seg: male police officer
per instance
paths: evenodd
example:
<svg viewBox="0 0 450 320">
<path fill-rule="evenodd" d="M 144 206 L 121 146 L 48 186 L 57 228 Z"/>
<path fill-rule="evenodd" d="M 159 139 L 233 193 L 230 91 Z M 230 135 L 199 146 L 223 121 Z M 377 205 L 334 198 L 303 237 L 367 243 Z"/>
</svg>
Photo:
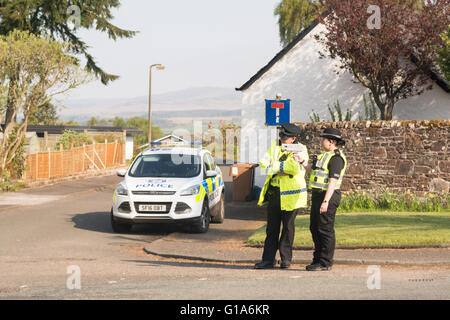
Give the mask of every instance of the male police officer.
<svg viewBox="0 0 450 320">
<path fill-rule="evenodd" d="M 314 244 L 314 254 L 312 263 L 306 267 L 306 270 L 311 271 L 331 270 L 335 247 L 335 232 L 334 227 L 335 215 L 341 199 L 340 188 L 347 165 L 346 157 L 338 147 L 345 144 L 340 131 L 334 128 L 326 128 L 321 135 L 324 149 L 321 155 L 317 157 L 317 161 L 313 162 L 312 166 L 308 166 L 307 161 L 300 156 L 293 157 L 300 162 L 306 168 L 311 167 L 312 170 L 310 178 L 309 186 L 312 191 L 312 200 L 310 220 L 310 229 Z"/>
<path fill-rule="evenodd" d="M 280 268 L 289 268 L 292 260 L 292 249 L 295 232 L 295 219 L 299 208 L 307 206 L 307 190 L 304 176 L 306 172 L 300 164 L 293 159 L 293 153 L 282 151 L 281 144 L 289 144 L 298 143 L 298 135 L 301 133 L 299 128 L 292 124 L 282 124 L 279 134 L 280 142 L 273 141 L 271 146 L 260 163 L 261 168 L 266 171 L 267 177 L 258 202 L 258 205 L 268 204 L 267 217 L 266 237 L 263 252 L 262 261 L 255 265 L 255 269 L 260 269 L 273 268 L 275 263 L 275 256 L 278 249 L 279 249 L 281 260 Z M 308 155 L 306 147 L 302 145 L 301 155 L 304 159 L 308 159 Z M 283 224 L 282 232 L 280 237 L 280 228 L 282 222 Z"/>
</svg>

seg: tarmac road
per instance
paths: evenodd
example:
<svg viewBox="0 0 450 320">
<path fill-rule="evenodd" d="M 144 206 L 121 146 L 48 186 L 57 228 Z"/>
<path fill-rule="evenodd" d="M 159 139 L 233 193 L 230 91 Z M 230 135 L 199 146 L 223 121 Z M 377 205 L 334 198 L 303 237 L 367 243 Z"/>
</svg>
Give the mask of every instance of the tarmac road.
<svg viewBox="0 0 450 320">
<path fill-rule="evenodd" d="M 305 272 L 304 265 L 294 264 L 290 270 L 254 270 L 251 263 L 208 262 L 166 258 L 149 254 L 143 250 L 145 246 L 178 230 L 170 226 L 138 226 L 131 234 L 119 235 L 112 232 L 109 222 L 109 213 L 114 185 L 121 179 L 112 176 L 91 178 L 78 184 L 66 182 L 54 186 L 28 190 L 21 192 L 28 201 L 24 207 L 6 203 L 7 195 L 0 195 L 6 204 L 0 211 L 0 299 L 180 299 L 184 300 L 225 299 L 251 300 L 260 299 L 444 299 L 450 299 L 450 266 L 381 266 L 374 271 L 365 265 L 337 265 L 329 272 Z M 46 202 L 39 201 L 33 202 L 33 195 L 39 194 L 38 200 L 48 195 Z M 73 278 L 73 270 L 79 270 L 79 282 Z M 222 225 L 210 225 L 213 230 Z"/>
</svg>

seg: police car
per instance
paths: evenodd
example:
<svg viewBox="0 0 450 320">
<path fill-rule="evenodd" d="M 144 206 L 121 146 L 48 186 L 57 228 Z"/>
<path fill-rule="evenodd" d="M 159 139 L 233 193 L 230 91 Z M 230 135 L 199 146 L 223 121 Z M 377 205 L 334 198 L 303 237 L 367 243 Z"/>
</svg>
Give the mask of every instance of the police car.
<svg viewBox="0 0 450 320">
<path fill-rule="evenodd" d="M 201 148 L 177 147 L 175 148 L 150 148 L 145 150 L 138 155 L 127 170 L 119 170 L 117 174 L 125 178 L 114 191 L 111 213 L 111 224 L 115 233 L 129 232 L 134 224 L 147 223 L 178 223 L 189 226 L 192 232 L 203 233 L 208 231 L 210 222 L 215 223 L 220 223 L 224 222 L 225 210 L 224 202 L 225 196 L 225 189 L 220 168 L 216 165 L 210 152 Z"/>
</svg>

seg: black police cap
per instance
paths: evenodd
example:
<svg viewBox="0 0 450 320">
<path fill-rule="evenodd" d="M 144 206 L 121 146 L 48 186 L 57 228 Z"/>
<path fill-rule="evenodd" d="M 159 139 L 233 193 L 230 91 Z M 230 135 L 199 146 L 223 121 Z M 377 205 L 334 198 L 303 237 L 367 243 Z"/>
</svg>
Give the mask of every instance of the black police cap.
<svg viewBox="0 0 450 320">
<path fill-rule="evenodd" d="M 341 132 L 338 129 L 334 128 L 327 128 L 319 135 L 322 137 L 333 139 L 337 141 L 343 141 Z"/>
<path fill-rule="evenodd" d="M 293 124 L 289 123 L 284 123 L 280 125 L 282 126 L 281 131 L 282 132 L 286 135 L 292 136 L 296 136 L 300 134 L 301 134 L 301 132 L 300 128 Z"/>
</svg>

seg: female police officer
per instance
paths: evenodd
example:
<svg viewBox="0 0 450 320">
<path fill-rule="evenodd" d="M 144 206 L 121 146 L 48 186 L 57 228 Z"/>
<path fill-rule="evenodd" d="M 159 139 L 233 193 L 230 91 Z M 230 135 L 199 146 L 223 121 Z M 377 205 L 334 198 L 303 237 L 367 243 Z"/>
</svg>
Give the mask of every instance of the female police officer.
<svg viewBox="0 0 450 320">
<path fill-rule="evenodd" d="M 282 150 L 281 144 L 289 144 L 298 143 L 297 137 L 300 133 L 300 129 L 296 126 L 292 124 L 282 124 L 279 134 L 280 142 L 273 141 L 272 145 L 260 163 L 261 168 L 266 171 L 267 177 L 258 202 L 260 206 L 268 203 L 266 235 L 262 260 L 254 266 L 257 269 L 273 268 L 275 263 L 275 256 L 278 249 L 279 249 L 281 260 L 280 268 L 289 268 L 292 260 L 292 249 L 295 232 L 295 219 L 299 208 L 307 206 L 307 190 L 304 176 L 306 172 L 300 164 L 293 159 L 293 154 L 298 154 Z M 307 147 L 300 145 L 302 159 L 308 159 Z M 281 222 L 284 223 L 280 239 L 280 231 Z"/>
<path fill-rule="evenodd" d="M 340 131 L 334 128 L 326 128 L 321 135 L 324 151 L 310 167 L 306 159 L 297 155 L 293 158 L 301 163 L 303 167 L 312 169 L 309 186 L 312 191 L 312 200 L 310 220 L 310 229 L 314 244 L 314 253 L 312 263 L 305 268 L 309 271 L 331 270 L 335 247 L 335 232 L 334 228 L 335 216 L 341 197 L 340 188 L 347 165 L 346 157 L 338 147 L 345 144 Z"/>
</svg>

